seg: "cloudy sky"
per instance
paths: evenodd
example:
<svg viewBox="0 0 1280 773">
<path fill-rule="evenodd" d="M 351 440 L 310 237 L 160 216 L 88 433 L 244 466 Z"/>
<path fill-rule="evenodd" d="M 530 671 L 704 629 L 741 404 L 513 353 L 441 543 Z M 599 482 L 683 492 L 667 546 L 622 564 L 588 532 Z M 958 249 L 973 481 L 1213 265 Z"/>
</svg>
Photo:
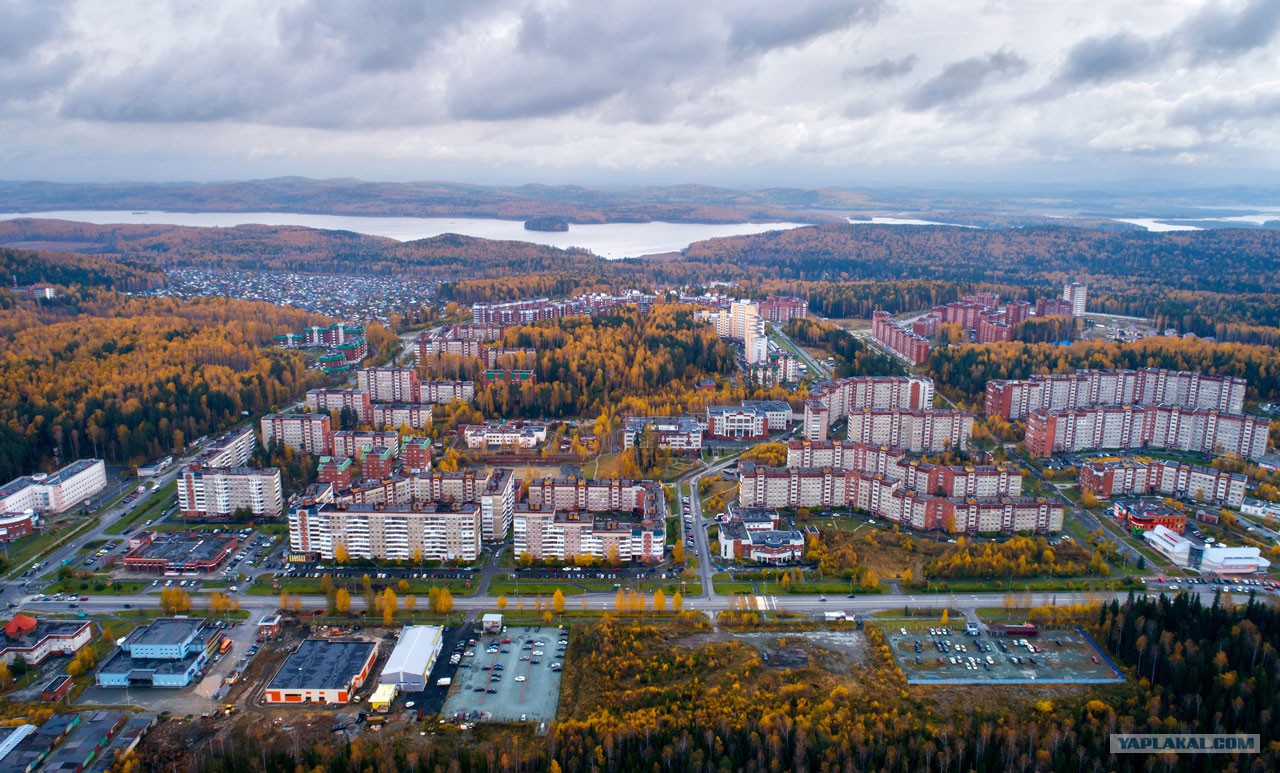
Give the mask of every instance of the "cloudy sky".
<svg viewBox="0 0 1280 773">
<path fill-rule="evenodd" d="M 68 180 L 240 179 L 286 175 L 511 182 L 787 184 L 800 185 L 984 180 L 1031 181 L 1162 178 L 1213 183 L 1275 181 L 1280 151 L 1280 0 L 509 0 L 0 0 L 0 178 Z"/>
</svg>

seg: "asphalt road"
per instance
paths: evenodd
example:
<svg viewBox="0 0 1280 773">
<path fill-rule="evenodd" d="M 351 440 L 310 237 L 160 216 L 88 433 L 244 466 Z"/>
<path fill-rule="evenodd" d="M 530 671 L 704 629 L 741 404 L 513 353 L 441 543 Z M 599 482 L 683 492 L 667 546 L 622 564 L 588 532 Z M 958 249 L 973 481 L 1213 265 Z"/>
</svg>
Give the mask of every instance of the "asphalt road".
<svg viewBox="0 0 1280 773">
<path fill-rule="evenodd" d="M 828 611 L 842 611 L 858 613 L 909 608 L 949 608 L 967 610 L 988 607 L 1002 607 L 1008 596 L 1007 592 L 993 593 L 915 594 L 896 593 L 843 596 L 780 596 L 767 598 L 769 608 L 801 613 L 819 614 Z M 1019 606 L 1050 606 L 1126 599 L 1129 592 L 1025 592 L 1016 594 Z M 130 608 L 153 608 L 159 605 L 156 595 L 97 596 L 77 603 L 77 609 L 93 615 L 104 615 Z M 239 595 L 240 608 L 250 612 L 250 622 L 255 622 L 258 616 L 278 611 L 278 598 L 274 596 L 251 596 Z M 730 609 L 738 603 L 738 596 L 706 596 L 685 600 L 685 608 L 713 612 Z M 492 611 L 496 609 L 496 597 L 485 595 L 455 597 L 455 609 L 461 611 Z M 586 608 L 594 610 L 612 610 L 615 604 L 615 595 L 612 591 L 586 594 Z M 35 612 L 55 612 L 70 611 L 67 602 L 35 601 L 28 599 L 21 604 L 22 609 Z M 1206 604 L 1212 601 L 1216 585 L 1178 591 L 1199 594 Z M 322 596 L 303 596 L 304 609 L 322 608 L 326 599 Z M 193 607 L 202 608 L 208 606 L 208 596 L 192 596 Z M 363 608 L 363 596 L 356 594 L 351 597 L 352 610 Z M 1247 594 L 1233 594 L 1239 601 L 1247 600 Z M 1144 589 L 1146 593 L 1163 592 L 1153 587 Z"/>
</svg>

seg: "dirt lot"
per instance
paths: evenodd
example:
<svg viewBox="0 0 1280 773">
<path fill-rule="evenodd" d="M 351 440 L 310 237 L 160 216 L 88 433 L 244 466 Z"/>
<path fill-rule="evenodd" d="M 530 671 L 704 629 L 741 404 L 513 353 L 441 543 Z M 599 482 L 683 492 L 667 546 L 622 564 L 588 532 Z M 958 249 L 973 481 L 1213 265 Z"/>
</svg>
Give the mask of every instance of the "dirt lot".
<svg viewBox="0 0 1280 773">
<path fill-rule="evenodd" d="M 715 642 L 738 641 L 754 647 L 760 652 L 762 661 L 774 668 L 794 668 L 817 666 L 836 674 L 847 674 L 853 666 L 864 664 L 869 660 L 865 636 L 859 631 L 830 631 L 777 632 L 748 632 L 738 633 L 725 631 L 692 635 L 679 641 L 683 646 L 696 647 Z"/>
</svg>

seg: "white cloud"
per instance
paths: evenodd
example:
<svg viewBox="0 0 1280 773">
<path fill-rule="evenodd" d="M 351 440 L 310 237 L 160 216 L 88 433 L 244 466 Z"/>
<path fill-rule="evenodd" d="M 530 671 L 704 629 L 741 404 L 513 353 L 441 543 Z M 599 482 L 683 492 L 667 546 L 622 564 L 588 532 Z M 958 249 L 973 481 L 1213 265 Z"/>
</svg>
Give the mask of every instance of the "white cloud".
<svg viewBox="0 0 1280 773">
<path fill-rule="evenodd" d="M 67 179 L 238 178 L 287 174 L 526 181 L 604 178 L 768 184 L 830 183 L 947 174 L 1014 175 L 1034 167 L 1044 174 L 1086 177 L 1118 171 L 1157 176 L 1192 157 L 1198 169 L 1246 169 L 1261 175 L 1280 165 L 1272 122 L 1280 107 L 1274 77 L 1280 9 L 1274 0 L 1140 0 L 1132 2 L 1016 3 L 981 0 L 702 0 L 607 1 L 523 0 L 289 0 L 271 7 L 255 0 L 147 0 L 126 4 L 68 0 L 0 0 L 0 156 L 6 176 Z"/>
</svg>

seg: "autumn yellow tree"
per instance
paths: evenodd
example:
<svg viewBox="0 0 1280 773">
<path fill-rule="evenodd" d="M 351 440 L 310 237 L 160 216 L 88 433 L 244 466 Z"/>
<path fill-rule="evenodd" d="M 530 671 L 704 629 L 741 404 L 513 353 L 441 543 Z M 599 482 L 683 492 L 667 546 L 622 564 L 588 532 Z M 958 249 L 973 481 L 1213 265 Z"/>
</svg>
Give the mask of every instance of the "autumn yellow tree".
<svg viewBox="0 0 1280 773">
<path fill-rule="evenodd" d="M 398 600 L 395 592 L 389 587 L 383 591 L 381 606 L 383 625 L 388 626 L 392 625 L 396 613 L 398 609 Z"/>
<path fill-rule="evenodd" d="M 665 612 L 667 605 L 667 598 L 662 589 L 657 589 L 653 595 L 653 606 L 655 611 L 659 613 Z"/>
<path fill-rule="evenodd" d="M 678 591 L 674 593 L 672 600 L 672 606 L 674 611 L 678 612 L 682 610 L 683 604 L 683 595 Z"/>
<path fill-rule="evenodd" d="M 623 612 L 627 611 L 627 596 L 625 592 L 621 587 L 616 591 L 614 603 L 616 611 Z"/>
<path fill-rule="evenodd" d="M 566 601 L 563 592 L 557 587 L 553 594 L 551 603 L 553 611 L 558 614 L 563 613 Z"/>
<path fill-rule="evenodd" d="M 416 597 L 413 595 L 406 595 L 403 600 L 403 605 L 406 612 L 411 616 L 416 609 Z"/>
<path fill-rule="evenodd" d="M 342 543 L 337 543 L 334 548 L 334 561 L 339 564 L 346 564 L 349 560 L 349 554 L 346 546 Z"/>
<path fill-rule="evenodd" d="M 499 611 L 504 611 L 507 607 L 509 603 L 505 595 L 499 595 L 496 600 L 496 606 Z"/>
<path fill-rule="evenodd" d="M 686 558 L 684 544 L 678 541 L 672 546 L 672 561 L 677 564 L 684 563 Z"/>
<path fill-rule="evenodd" d="M 340 614 L 348 614 L 351 604 L 350 593 L 344 588 L 339 588 L 335 594 L 335 610 Z"/>
<path fill-rule="evenodd" d="M 186 613 L 191 607 L 191 599 L 189 595 L 186 591 L 179 588 L 168 588 L 161 591 L 161 609 L 163 613 L 169 615 Z"/>
</svg>

